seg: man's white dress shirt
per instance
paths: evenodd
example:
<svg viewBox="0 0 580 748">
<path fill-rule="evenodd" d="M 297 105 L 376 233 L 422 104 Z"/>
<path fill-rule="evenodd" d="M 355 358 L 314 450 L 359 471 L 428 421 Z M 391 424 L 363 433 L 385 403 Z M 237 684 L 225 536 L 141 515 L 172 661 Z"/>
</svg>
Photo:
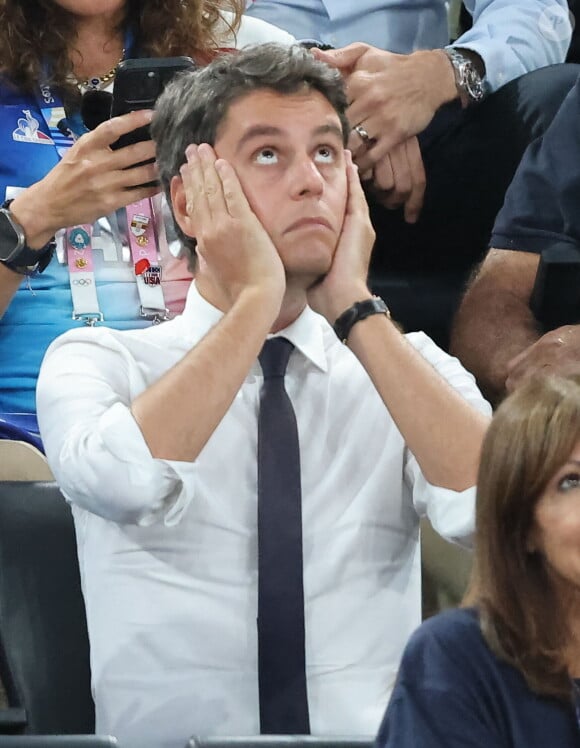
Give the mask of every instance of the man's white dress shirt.
<svg viewBox="0 0 580 748">
<path fill-rule="evenodd" d="M 291 33 L 298 39 L 316 39 L 340 48 L 354 42 L 365 42 L 381 49 L 407 54 L 420 49 L 440 48 L 449 44 L 450 37 L 447 18 L 448 0 L 247 0 L 246 14 L 269 22 Z M 550 64 L 563 62 L 570 42 L 572 29 L 569 16 L 567 0 L 464 0 L 464 4 L 473 17 L 473 27 L 458 38 L 454 46 L 473 50 L 481 56 L 486 66 L 486 82 L 492 91 L 522 74 Z"/>
<path fill-rule="evenodd" d="M 91 645 L 91 663 L 98 733 L 115 734 L 123 747 L 164 746 L 181 748 L 190 734 L 259 734 L 257 663 L 257 416 L 262 375 L 256 361 L 230 408 L 194 463 L 153 459 L 129 408 L 134 398 L 180 360 L 223 316 L 202 298 L 192 284 L 183 316 L 158 326 L 130 332 L 88 327 L 67 333 L 50 346 L 40 374 L 37 399 L 39 422 L 50 465 L 73 509 Z M 312 734 L 375 734 L 389 697 L 402 649 L 421 617 L 419 515 L 427 513 L 436 529 L 447 537 L 468 542 L 474 527 L 474 489 L 458 493 L 428 485 L 363 367 L 323 318 L 307 308 L 282 334 L 294 344 L 285 383 L 296 412 L 301 450 L 307 684 Z M 408 339 L 451 385 L 479 410 L 490 412 L 470 374 L 422 333 L 408 335 Z M 204 397 L 203 387 L 191 390 L 191 398 Z M 417 393 L 417 418 L 421 418 L 421 393 Z"/>
</svg>

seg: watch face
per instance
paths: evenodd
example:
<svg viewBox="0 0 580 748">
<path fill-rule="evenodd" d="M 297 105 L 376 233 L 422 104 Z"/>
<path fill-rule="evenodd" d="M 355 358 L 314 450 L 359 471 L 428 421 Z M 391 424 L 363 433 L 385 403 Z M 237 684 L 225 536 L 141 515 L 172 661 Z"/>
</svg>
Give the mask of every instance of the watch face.
<svg viewBox="0 0 580 748">
<path fill-rule="evenodd" d="M 480 76 L 472 65 L 467 68 L 465 81 L 468 94 L 475 101 L 479 101 L 483 97 L 484 91 L 482 82 Z"/>
<path fill-rule="evenodd" d="M 4 262 L 16 259 L 20 251 L 24 245 L 24 237 L 20 235 L 11 221 L 8 212 L 4 209 L 0 209 L 0 261 Z"/>
</svg>

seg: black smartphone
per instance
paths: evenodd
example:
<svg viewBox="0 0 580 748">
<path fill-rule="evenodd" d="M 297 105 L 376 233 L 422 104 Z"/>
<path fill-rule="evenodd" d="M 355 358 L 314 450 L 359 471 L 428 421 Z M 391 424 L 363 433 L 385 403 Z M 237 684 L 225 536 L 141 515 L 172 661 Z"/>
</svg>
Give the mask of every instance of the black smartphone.
<svg viewBox="0 0 580 748">
<path fill-rule="evenodd" d="M 130 59 L 123 61 L 117 66 L 111 108 L 111 117 L 122 115 L 137 110 L 152 109 L 165 86 L 177 73 L 195 69 L 196 65 L 190 57 L 181 56 L 168 58 L 144 58 Z M 111 147 L 117 149 L 151 138 L 149 126 L 136 129 L 120 137 Z"/>
</svg>

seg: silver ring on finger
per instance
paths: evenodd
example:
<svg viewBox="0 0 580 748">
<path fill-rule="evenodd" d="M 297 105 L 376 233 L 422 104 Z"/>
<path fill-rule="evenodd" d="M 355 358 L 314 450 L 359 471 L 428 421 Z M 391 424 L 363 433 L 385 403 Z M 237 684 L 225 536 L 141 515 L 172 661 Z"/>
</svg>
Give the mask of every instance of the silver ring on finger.
<svg viewBox="0 0 580 748">
<path fill-rule="evenodd" d="M 375 140 L 369 136 L 369 134 L 362 124 L 357 124 L 353 129 L 357 134 L 360 138 L 363 144 L 367 148 L 374 144 Z"/>
</svg>

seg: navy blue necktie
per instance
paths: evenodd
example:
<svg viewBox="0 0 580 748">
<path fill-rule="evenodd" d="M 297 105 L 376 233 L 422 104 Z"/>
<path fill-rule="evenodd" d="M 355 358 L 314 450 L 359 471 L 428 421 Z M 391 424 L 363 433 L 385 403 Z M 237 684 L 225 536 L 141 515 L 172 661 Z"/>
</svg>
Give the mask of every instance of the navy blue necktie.
<svg viewBox="0 0 580 748">
<path fill-rule="evenodd" d="M 264 377 L 260 398 L 258 430 L 258 660 L 261 734 L 306 734 L 310 732 L 305 669 L 305 647 L 300 459 L 297 426 L 293 407 L 284 385 L 286 367 L 294 346 L 284 338 L 272 338 L 265 343 L 259 358 Z"/>
</svg>

